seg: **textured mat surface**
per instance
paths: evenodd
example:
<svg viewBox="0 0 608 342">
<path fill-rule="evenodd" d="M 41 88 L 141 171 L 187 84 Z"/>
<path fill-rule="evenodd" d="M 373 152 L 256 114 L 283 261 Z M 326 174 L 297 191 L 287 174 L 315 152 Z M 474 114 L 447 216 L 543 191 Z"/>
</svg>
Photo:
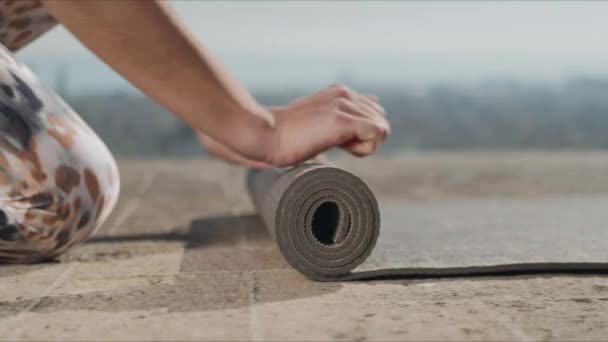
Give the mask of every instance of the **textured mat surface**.
<svg viewBox="0 0 608 342">
<path fill-rule="evenodd" d="M 270 169 L 250 172 L 248 176 L 248 188 L 255 206 L 265 225 L 275 239 L 283 256 L 292 267 L 315 280 L 339 280 L 423 276 L 454 276 L 509 273 L 545 273 L 565 272 L 580 273 L 608 273 L 608 210 L 608 200 L 599 198 L 505 200 L 448 200 L 423 203 L 408 202 L 378 206 L 373 194 L 363 181 L 346 171 L 331 167 L 309 164 L 290 169 Z"/>
</svg>

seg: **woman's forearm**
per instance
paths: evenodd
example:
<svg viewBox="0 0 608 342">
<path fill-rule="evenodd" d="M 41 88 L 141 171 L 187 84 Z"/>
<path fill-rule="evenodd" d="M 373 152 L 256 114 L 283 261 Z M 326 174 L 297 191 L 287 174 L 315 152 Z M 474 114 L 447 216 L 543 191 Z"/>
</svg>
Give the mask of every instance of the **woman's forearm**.
<svg viewBox="0 0 608 342">
<path fill-rule="evenodd" d="M 374 98 L 357 93 L 343 86 L 332 86 L 272 112 L 260 106 L 248 93 L 179 22 L 165 1 L 157 0 L 46 0 L 45 4 L 51 13 L 87 47 L 133 84 L 193 127 L 215 141 L 222 151 L 238 156 L 239 160 L 246 160 L 281 166 L 291 165 L 305 161 L 335 146 L 339 146 L 358 156 L 364 156 L 373 153 L 390 132 L 384 111 Z"/>
<path fill-rule="evenodd" d="M 186 29 L 182 27 L 164 1 L 65 1 L 49 0 L 44 3 L 53 15 L 67 27 L 80 41 L 130 82 L 195 128 L 235 149 L 241 149 L 245 146 L 250 146 L 250 151 L 239 151 L 253 159 L 263 160 L 267 144 L 271 144 L 274 122 L 272 114 L 259 105 L 249 94 Z"/>
</svg>

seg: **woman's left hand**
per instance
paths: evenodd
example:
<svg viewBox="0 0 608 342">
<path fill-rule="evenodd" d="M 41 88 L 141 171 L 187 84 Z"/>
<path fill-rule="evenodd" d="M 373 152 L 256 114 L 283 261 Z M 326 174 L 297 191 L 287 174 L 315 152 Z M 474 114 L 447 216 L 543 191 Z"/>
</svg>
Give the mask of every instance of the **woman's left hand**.
<svg viewBox="0 0 608 342">
<path fill-rule="evenodd" d="M 197 135 L 200 141 L 204 146 L 207 152 L 208 152 L 213 156 L 217 158 L 227 162 L 231 164 L 250 168 L 261 169 L 268 167 L 269 165 L 261 162 L 250 160 L 231 150 L 231 149 L 210 137 L 200 132 L 197 132 Z"/>
<path fill-rule="evenodd" d="M 213 156 L 234 165 L 257 169 L 262 169 L 270 166 L 264 163 L 247 159 L 210 137 L 200 132 L 197 132 L 197 137 L 204 146 L 207 152 L 208 152 Z M 321 163 L 328 163 L 328 160 L 323 153 L 313 158 L 313 161 Z"/>
</svg>

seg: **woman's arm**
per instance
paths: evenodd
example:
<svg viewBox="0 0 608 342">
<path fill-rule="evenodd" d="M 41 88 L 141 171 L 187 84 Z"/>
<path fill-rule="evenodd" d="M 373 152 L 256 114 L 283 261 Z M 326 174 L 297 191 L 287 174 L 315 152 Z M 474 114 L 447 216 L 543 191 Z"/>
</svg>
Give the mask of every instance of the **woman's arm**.
<svg viewBox="0 0 608 342">
<path fill-rule="evenodd" d="M 389 126 L 382 117 L 383 110 L 374 107 L 369 99 L 342 88 L 332 97 L 327 96 L 322 109 L 317 105 L 314 115 L 307 111 L 308 117 L 303 117 L 293 110 L 276 115 L 259 105 L 250 95 L 179 22 L 165 1 L 65 1 L 49 0 L 44 2 L 51 13 L 87 47 L 129 81 L 194 128 L 235 153 L 251 160 L 280 165 L 286 165 L 302 161 L 336 145 L 359 145 L 359 154 L 372 153 L 385 136 Z M 286 140 L 300 140 L 294 143 Z"/>
</svg>

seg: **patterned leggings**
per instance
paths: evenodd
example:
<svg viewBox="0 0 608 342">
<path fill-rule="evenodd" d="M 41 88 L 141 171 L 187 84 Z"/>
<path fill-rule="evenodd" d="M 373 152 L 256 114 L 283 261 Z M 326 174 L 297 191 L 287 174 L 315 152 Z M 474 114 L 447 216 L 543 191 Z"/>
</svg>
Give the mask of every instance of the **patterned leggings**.
<svg viewBox="0 0 608 342">
<path fill-rule="evenodd" d="M 115 161 L 106 146 L 76 113 L 52 91 L 43 85 L 27 67 L 16 61 L 8 50 L 0 45 L 0 262 L 25 263 L 51 259 L 88 237 L 107 217 L 117 201 L 119 190 L 119 178 Z"/>
</svg>

